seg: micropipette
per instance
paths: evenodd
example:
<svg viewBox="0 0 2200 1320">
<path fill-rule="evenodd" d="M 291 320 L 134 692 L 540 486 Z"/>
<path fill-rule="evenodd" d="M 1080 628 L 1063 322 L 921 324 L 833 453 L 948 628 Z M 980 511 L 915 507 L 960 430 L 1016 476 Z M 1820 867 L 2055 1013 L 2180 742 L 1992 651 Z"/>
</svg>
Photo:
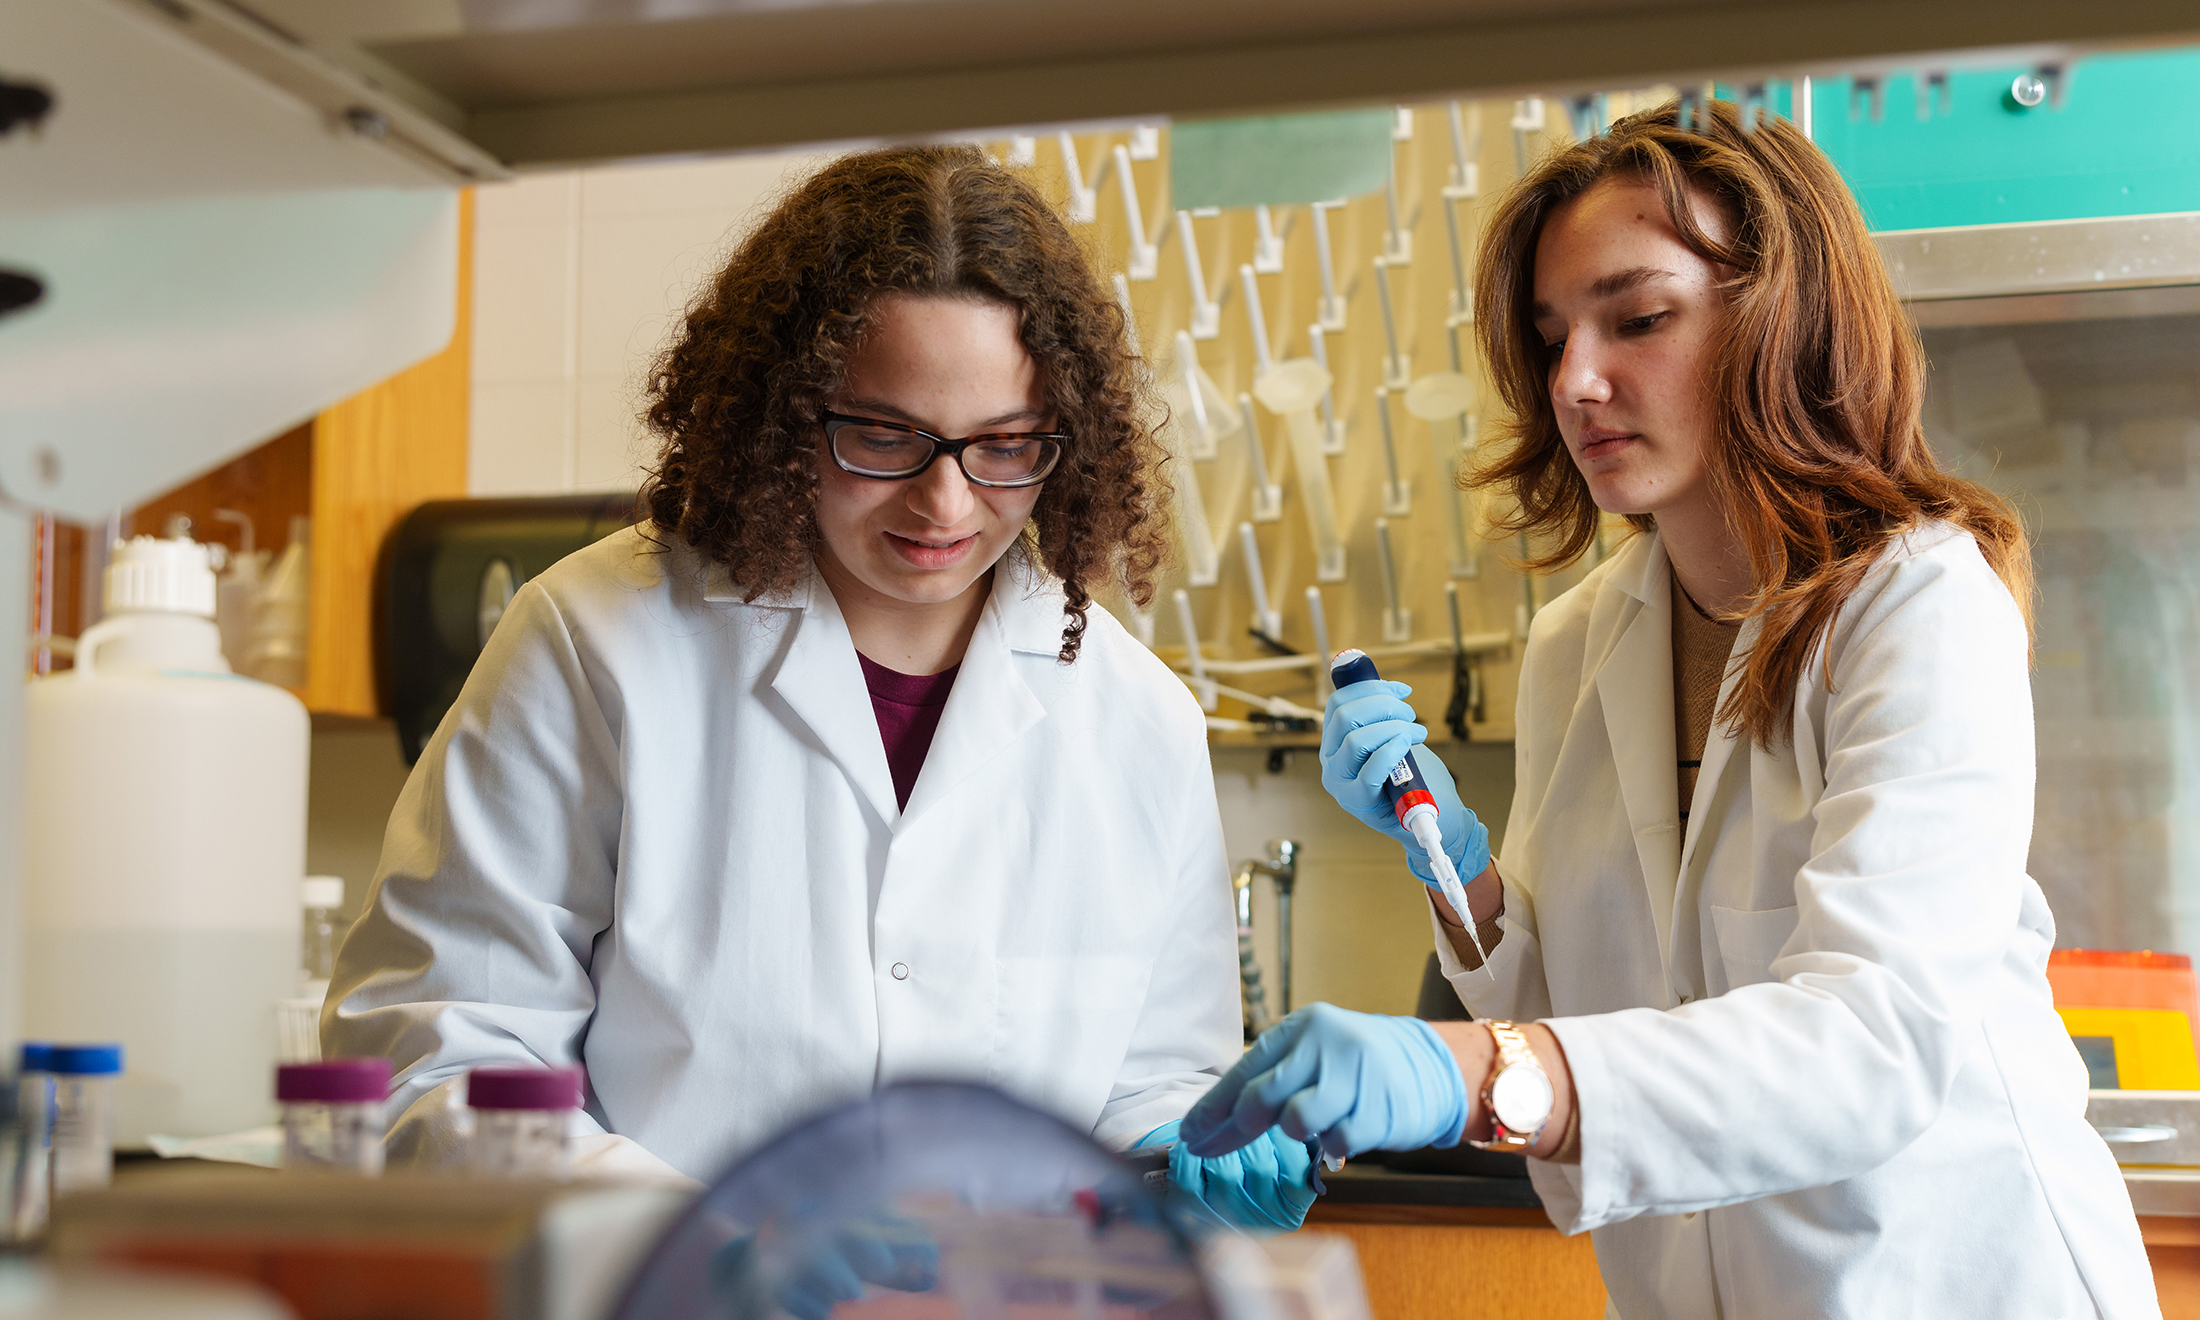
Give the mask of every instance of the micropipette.
<svg viewBox="0 0 2200 1320">
<path fill-rule="evenodd" d="M 1382 790 L 1402 825 L 1424 849 L 1442 895 L 1460 919 L 1481 961 L 1482 970 L 1494 980 L 1462 883 L 1442 844 L 1438 806 L 1411 752 L 1386 777 Z M 1337 653 L 1332 661 L 1331 676 L 1333 689 L 1380 678 L 1373 661 L 1361 650 L 1349 649 Z"/>
</svg>

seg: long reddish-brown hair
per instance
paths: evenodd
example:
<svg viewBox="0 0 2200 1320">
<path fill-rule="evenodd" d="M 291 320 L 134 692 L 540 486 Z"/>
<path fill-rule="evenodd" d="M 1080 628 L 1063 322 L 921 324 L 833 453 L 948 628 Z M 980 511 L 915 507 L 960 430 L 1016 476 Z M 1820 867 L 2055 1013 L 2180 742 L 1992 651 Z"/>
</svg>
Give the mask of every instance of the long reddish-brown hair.
<svg viewBox="0 0 2200 1320">
<path fill-rule="evenodd" d="M 1920 418 L 1927 368 L 1919 338 L 1899 302 L 1857 206 L 1833 165 L 1794 127 L 1777 119 L 1746 134 L 1732 106 L 1713 101 L 1683 130 L 1675 103 L 1622 119 L 1607 133 L 1551 154 L 1504 197 L 1480 241 L 1475 331 L 1508 416 L 1467 482 L 1509 492 L 1517 508 L 1493 520 L 1503 532 L 1528 532 L 1548 548 L 1527 561 L 1538 572 L 1572 563 L 1592 544 L 1600 515 L 1560 433 L 1548 390 L 1552 359 L 1532 321 L 1537 240 L 1552 211 L 1611 178 L 1654 187 L 1680 240 L 1707 262 L 1727 268 L 1726 309 L 1704 385 L 1716 420 L 1707 466 L 1712 492 L 1749 557 L 1756 589 L 1740 617 L 1761 616 L 1761 631 L 1718 721 L 1770 747 L 1790 720 L 1794 694 L 1813 649 L 1892 538 L 1925 520 L 1943 520 L 1969 532 L 2030 623 L 2033 591 L 2029 550 L 2019 519 L 1999 496 L 1941 469 L 1927 443 Z M 1734 228 L 1731 242 L 1716 241 L 1696 220 L 1691 193 L 1721 207 Z"/>
<path fill-rule="evenodd" d="M 1115 577 L 1138 605 L 1150 601 L 1165 551 L 1163 517 L 1169 490 L 1143 404 L 1140 368 L 1127 346 L 1122 310 L 1100 286 L 1067 227 L 1031 186 L 969 145 L 895 147 L 842 156 L 796 187 L 739 247 L 696 301 L 650 377 L 646 422 L 661 446 L 642 496 L 652 524 L 722 564 L 748 597 L 791 586 L 808 571 L 820 538 L 816 512 L 821 411 L 840 385 L 875 298 L 889 292 L 987 300 L 1016 308 L 1022 343 L 1039 367 L 1058 427 L 1072 438 L 1041 489 L 1022 546 L 1061 582 L 1068 600 L 1059 659 L 1076 659 L 1094 583 Z"/>
</svg>

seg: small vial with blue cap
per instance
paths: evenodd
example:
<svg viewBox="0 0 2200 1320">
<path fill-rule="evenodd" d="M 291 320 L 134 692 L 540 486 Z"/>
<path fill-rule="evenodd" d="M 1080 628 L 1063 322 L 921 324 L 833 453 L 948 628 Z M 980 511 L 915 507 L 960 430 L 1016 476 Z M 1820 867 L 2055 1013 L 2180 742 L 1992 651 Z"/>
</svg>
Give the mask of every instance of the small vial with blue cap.
<svg viewBox="0 0 2200 1320">
<path fill-rule="evenodd" d="M 123 1046 L 112 1043 L 51 1045 L 46 1058 L 53 1078 L 52 1183 L 55 1194 L 106 1187 L 111 1181 L 113 1167 L 114 1081 L 123 1071 Z"/>
</svg>

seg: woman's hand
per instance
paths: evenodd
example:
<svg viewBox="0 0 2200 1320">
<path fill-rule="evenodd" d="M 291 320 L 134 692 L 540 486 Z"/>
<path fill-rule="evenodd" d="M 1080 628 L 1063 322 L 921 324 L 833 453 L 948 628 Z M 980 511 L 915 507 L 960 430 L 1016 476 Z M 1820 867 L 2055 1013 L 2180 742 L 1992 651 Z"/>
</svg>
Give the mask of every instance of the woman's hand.
<svg viewBox="0 0 2200 1320">
<path fill-rule="evenodd" d="M 1436 885 L 1427 855 L 1400 822 L 1383 795 L 1383 781 L 1428 734 L 1404 699 L 1412 691 L 1407 685 L 1376 679 L 1348 685 L 1333 692 L 1326 708 L 1320 757 L 1323 786 L 1349 814 L 1404 844 L 1412 872 L 1432 889 Z M 1447 768 L 1434 753 L 1414 758 L 1437 803 L 1442 842 L 1462 883 L 1473 881 L 1490 866 L 1488 830 L 1463 803 Z"/>
<path fill-rule="evenodd" d="M 1356 1013 L 1327 1004 L 1315 1004 L 1295 1012 L 1264 1034 L 1182 1121 L 1181 1135 L 1188 1152 L 1206 1159 L 1245 1147 L 1276 1127 L 1293 1140 L 1318 1139 L 1324 1153 L 1340 1158 L 1372 1149 L 1413 1149 L 1456 1144 L 1467 1122 L 1469 1101 L 1461 1070 L 1445 1040 L 1420 1019 Z"/>
<path fill-rule="evenodd" d="M 1204 1159 L 1192 1154 L 1181 1138 L 1179 1122 L 1170 1122 L 1141 1140 L 1139 1146 L 1170 1145 L 1170 1182 L 1175 1192 L 1196 1203 L 1196 1215 L 1257 1237 L 1297 1230 L 1315 1198 L 1312 1155 L 1305 1141 L 1293 1141 L 1272 1128 L 1241 1149 Z"/>
</svg>

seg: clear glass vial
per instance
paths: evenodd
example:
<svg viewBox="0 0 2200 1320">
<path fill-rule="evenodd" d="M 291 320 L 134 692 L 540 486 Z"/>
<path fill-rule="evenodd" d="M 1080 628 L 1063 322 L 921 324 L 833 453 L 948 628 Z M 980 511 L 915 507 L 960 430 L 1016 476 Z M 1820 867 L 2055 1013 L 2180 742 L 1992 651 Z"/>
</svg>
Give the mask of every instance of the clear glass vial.
<svg viewBox="0 0 2200 1320">
<path fill-rule="evenodd" d="M 52 1147 L 52 1184 L 55 1194 L 106 1187 L 112 1179 L 113 1083 L 123 1070 L 123 1048 L 118 1044 L 51 1045 L 47 1057 L 53 1080 Z"/>
<path fill-rule="evenodd" d="M 570 1128 L 572 1113 L 581 1106 L 582 1074 L 578 1068 L 476 1068 L 469 1073 L 467 1102 L 473 1113 L 472 1161 L 475 1172 L 490 1176 L 563 1179 L 570 1171 Z"/>
<path fill-rule="evenodd" d="M 350 1057 L 278 1066 L 275 1095 L 281 1106 L 283 1135 L 282 1166 L 284 1171 L 379 1176 L 384 1166 L 384 1113 L 391 1074 L 390 1060 L 378 1057 Z"/>
</svg>

